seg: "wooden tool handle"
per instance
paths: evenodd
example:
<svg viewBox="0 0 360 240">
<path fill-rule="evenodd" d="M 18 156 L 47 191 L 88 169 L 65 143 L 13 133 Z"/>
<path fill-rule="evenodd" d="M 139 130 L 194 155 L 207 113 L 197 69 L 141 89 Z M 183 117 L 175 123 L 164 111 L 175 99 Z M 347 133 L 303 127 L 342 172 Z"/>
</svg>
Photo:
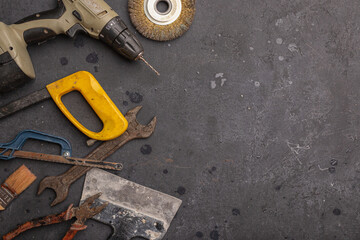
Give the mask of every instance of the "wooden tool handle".
<svg viewBox="0 0 360 240">
<path fill-rule="evenodd" d="M 72 218 L 72 205 L 70 205 L 68 209 L 65 211 L 57 215 L 52 215 L 37 219 L 27 222 L 21 225 L 14 230 L 10 232 L 3 236 L 3 240 L 9 240 L 13 239 L 20 234 L 30 229 L 43 226 L 50 225 L 66 221 Z"/>
<path fill-rule="evenodd" d="M 34 104 L 45 100 L 52 97 L 51 96 L 46 89 L 42 89 L 38 91 L 37 91 L 17 100 L 6 105 L 0 107 L 0 119 L 1 119 L 19 111 L 30 106 Z"/>
</svg>

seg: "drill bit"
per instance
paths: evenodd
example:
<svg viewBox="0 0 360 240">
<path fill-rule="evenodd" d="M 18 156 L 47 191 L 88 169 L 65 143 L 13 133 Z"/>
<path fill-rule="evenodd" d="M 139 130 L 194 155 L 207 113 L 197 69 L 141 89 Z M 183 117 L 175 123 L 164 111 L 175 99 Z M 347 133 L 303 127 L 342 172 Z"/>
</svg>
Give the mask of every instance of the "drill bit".
<svg viewBox="0 0 360 240">
<path fill-rule="evenodd" d="M 152 66 L 145 60 L 143 56 L 140 56 L 139 59 L 140 59 L 149 67 L 159 76 L 160 76 L 160 73 Z"/>
</svg>

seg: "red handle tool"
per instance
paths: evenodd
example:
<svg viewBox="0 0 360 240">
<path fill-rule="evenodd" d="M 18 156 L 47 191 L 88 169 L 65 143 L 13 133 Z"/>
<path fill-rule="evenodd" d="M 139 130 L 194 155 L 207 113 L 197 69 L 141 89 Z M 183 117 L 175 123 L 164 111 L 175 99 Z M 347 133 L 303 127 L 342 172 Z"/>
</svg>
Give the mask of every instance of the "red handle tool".
<svg viewBox="0 0 360 240">
<path fill-rule="evenodd" d="M 3 236 L 3 240 L 9 240 L 13 239 L 20 234 L 30 229 L 43 226 L 55 224 L 62 222 L 67 221 L 72 218 L 73 218 L 73 205 L 71 204 L 66 211 L 63 212 L 57 215 L 51 215 L 41 218 L 29 221 L 19 226 L 19 227 Z"/>
<path fill-rule="evenodd" d="M 86 199 L 78 208 L 74 208 L 72 203 L 67 210 L 57 215 L 51 215 L 24 223 L 12 231 L 3 236 L 3 240 L 9 240 L 13 239 L 21 233 L 33 228 L 38 227 L 54 224 L 70 220 L 74 217 L 78 218 L 72 225 L 70 229 L 64 237 L 63 240 L 69 240 L 73 239 L 77 232 L 86 229 L 87 227 L 85 224 L 86 220 L 96 215 L 102 211 L 109 203 L 105 203 L 97 207 L 91 207 L 95 200 L 100 197 L 101 193 L 99 193 Z"/>
</svg>

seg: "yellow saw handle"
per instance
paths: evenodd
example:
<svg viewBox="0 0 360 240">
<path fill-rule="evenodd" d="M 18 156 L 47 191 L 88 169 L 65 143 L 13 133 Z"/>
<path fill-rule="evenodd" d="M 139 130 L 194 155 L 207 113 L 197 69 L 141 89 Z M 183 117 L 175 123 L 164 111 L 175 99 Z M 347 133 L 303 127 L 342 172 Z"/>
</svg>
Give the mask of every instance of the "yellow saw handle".
<svg viewBox="0 0 360 240">
<path fill-rule="evenodd" d="M 47 89 L 54 101 L 63 113 L 78 129 L 90 138 L 103 141 L 111 140 L 119 136 L 125 132 L 128 126 L 128 122 L 91 73 L 84 71 L 80 71 L 46 86 Z M 62 96 L 72 91 L 76 91 L 80 92 L 101 120 L 103 124 L 103 129 L 99 132 L 94 132 L 89 130 L 73 117 L 61 100 Z"/>
</svg>

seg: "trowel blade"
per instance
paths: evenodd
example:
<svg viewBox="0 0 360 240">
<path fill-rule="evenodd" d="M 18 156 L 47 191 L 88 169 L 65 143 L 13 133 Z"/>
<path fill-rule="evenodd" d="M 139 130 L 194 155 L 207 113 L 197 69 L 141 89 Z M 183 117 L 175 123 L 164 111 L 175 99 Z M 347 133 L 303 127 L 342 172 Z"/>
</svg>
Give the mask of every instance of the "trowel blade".
<svg viewBox="0 0 360 240">
<path fill-rule="evenodd" d="M 135 237 L 140 237 L 151 240 L 159 240 L 163 238 L 167 231 L 171 222 L 179 208 L 182 202 L 181 200 L 171 196 L 135 183 L 127 180 L 118 176 L 99 169 L 93 169 L 87 173 L 82 194 L 81 201 L 99 192 L 103 193 L 97 201 L 97 205 L 107 201 L 110 204 L 100 213 L 93 218 L 93 219 L 112 226 L 114 233 L 109 239 L 113 240 L 118 239 L 125 240 L 129 240 Z"/>
</svg>

